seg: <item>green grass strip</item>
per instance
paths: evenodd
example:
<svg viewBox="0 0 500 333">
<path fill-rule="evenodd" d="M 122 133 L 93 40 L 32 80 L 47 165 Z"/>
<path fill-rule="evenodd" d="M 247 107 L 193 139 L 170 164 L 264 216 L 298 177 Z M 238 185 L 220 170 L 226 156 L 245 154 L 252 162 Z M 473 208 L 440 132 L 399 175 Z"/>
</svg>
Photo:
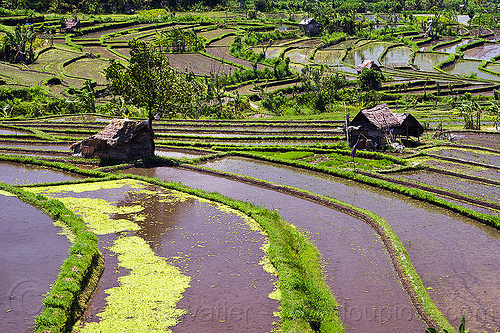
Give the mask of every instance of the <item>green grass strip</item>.
<svg viewBox="0 0 500 333">
<path fill-rule="evenodd" d="M 247 176 L 220 171 L 204 167 L 197 166 L 194 168 L 204 171 L 221 175 L 229 175 L 229 178 L 259 186 L 289 194 L 325 205 L 342 212 L 348 214 L 369 224 L 382 238 L 383 243 L 387 248 L 396 271 L 402 281 L 406 281 L 403 283 L 404 289 L 409 288 L 412 290 L 406 290 L 420 315 L 426 316 L 431 321 L 435 322 L 436 326 L 446 330 L 450 333 L 456 332 L 436 306 L 429 295 L 419 276 L 410 261 L 409 256 L 404 246 L 397 235 L 383 218 L 369 211 L 341 201 L 336 199 L 314 193 L 310 191 L 289 186 L 279 184 Z M 432 323 L 427 324 L 434 326 Z"/>
<path fill-rule="evenodd" d="M 102 255 L 98 249 L 98 243 L 96 235 L 87 230 L 83 220 L 67 209 L 60 201 L 26 191 L 18 187 L 11 186 L 0 182 L 0 189 L 14 194 L 20 199 L 32 205 L 41 209 L 55 220 L 60 221 L 68 227 L 74 242 L 69 251 L 69 255 L 63 264 L 56 280 L 52 286 L 50 291 L 43 301 L 45 307 L 42 313 L 35 318 L 36 332 L 66 332 L 71 328 L 75 320 L 85 311 L 86 302 L 90 297 L 97 284 L 100 275 L 103 269 L 103 260 Z"/>
<path fill-rule="evenodd" d="M 231 199 L 218 193 L 210 193 L 197 189 L 193 189 L 179 183 L 169 183 L 156 179 L 147 178 L 139 176 L 127 175 L 126 178 L 138 179 L 158 186 L 179 191 L 224 204 L 234 209 L 241 211 L 258 222 L 268 234 L 270 246 L 268 251 L 271 263 L 277 269 L 279 278 L 278 287 L 281 292 L 281 328 L 283 332 L 340 332 L 344 331 L 337 309 L 338 305 L 322 276 L 322 266 L 320 254 L 304 235 L 281 219 L 278 213 L 249 203 Z"/>
<path fill-rule="evenodd" d="M 407 196 L 414 199 L 425 202 L 444 208 L 448 209 L 459 214 L 500 230 L 500 217 L 486 214 L 469 209 L 437 197 L 430 193 L 419 189 L 411 188 L 370 177 L 358 174 L 352 170 L 335 169 L 317 165 L 310 164 L 299 160 L 284 160 L 260 155 L 247 152 L 239 152 L 234 155 L 257 159 L 279 164 L 305 169 L 351 180 Z"/>
</svg>

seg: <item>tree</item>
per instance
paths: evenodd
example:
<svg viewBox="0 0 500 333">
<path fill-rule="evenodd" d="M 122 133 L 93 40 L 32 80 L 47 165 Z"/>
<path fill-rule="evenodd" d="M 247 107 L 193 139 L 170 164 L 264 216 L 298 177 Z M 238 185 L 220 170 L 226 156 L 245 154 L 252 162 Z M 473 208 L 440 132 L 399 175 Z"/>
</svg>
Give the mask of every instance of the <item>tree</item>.
<svg viewBox="0 0 500 333">
<path fill-rule="evenodd" d="M 159 50 L 143 41 L 131 40 L 129 44 L 131 57 L 129 66 L 125 68 L 116 61 L 112 59 L 109 67 L 105 69 L 106 78 L 111 81 L 110 88 L 114 94 L 122 96 L 126 102 L 137 106 L 146 108 L 148 115 L 149 125 L 151 129 L 155 112 L 159 112 L 169 115 L 175 114 L 175 107 L 189 100 L 188 89 L 185 89 L 185 83 L 184 76 L 173 69 L 169 64 L 168 58 L 159 52 Z"/>
<path fill-rule="evenodd" d="M 90 80 L 87 80 L 84 85 L 84 86 L 80 91 L 78 94 L 78 99 L 87 112 L 94 113 L 95 113 L 95 100 L 96 96 L 94 88 Z"/>
<path fill-rule="evenodd" d="M 34 60 L 33 44 L 36 38 L 36 35 L 33 30 L 32 26 L 22 25 L 17 25 L 15 28 L 14 33 L 8 32 L 6 34 L 3 41 L 0 45 L 0 54 L 3 59 L 10 62 L 24 62 L 29 63 Z M 29 50 L 26 50 L 27 45 L 29 45 Z"/>
<path fill-rule="evenodd" d="M 365 91 L 374 90 L 378 90 L 381 88 L 383 80 L 384 80 L 384 75 L 379 71 L 380 70 L 363 68 L 363 69 L 358 78 L 358 83 L 361 89 Z"/>
</svg>

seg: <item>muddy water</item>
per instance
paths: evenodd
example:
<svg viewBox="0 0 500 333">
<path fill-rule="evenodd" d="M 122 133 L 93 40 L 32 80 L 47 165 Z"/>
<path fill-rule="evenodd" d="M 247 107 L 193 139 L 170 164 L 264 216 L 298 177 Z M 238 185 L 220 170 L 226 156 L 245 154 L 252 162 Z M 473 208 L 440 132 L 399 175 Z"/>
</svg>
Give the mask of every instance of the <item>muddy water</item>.
<svg viewBox="0 0 500 333">
<path fill-rule="evenodd" d="M 190 287 L 184 292 L 182 300 L 177 304 L 177 308 L 185 309 L 189 312 L 180 318 L 181 323 L 171 329 L 175 332 L 217 332 L 234 330 L 264 332 L 271 331 L 273 327 L 272 322 L 278 319 L 272 315 L 278 310 L 279 303 L 267 297 L 272 291 L 276 277 L 264 271 L 260 263 L 264 254 L 260 247 L 265 241 L 264 235 L 250 228 L 243 218 L 212 204 L 189 197 L 184 200 L 176 200 L 177 196 L 169 191 L 145 185 L 134 189 L 125 187 L 114 189 L 105 189 L 80 193 L 67 192 L 59 195 L 86 198 L 102 199 L 113 202 L 118 207 L 141 205 L 144 209 L 138 214 L 115 214 L 110 218 L 134 221 L 141 228 L 133 233 L 144 239 L 150 246 L 154 253 L 180 269 L 186 275 L 191 277 Z M 105 273 L 101 279 L 98 291 L 91 307 L 87 314 L 87 321 L 100 321 L 97 315 L 106 305 L 106 289 L 119 286 L 118 277 L 129 274 L 111 256 L 116 255 L 106 249 L 116 238 L 124 236 L 120 234 L 99 235 L 100 248 L 104 250 L 105 260 Z"/>
<path fill-rule="evenodd" d="M 342 62 L 341 62 L 343 54 L 344 54 L 344 50 L 340 49 L 333 49 L 329 50 L 319 50 L 315 53 L 314 60 L 316 63 L 323 64 L 330 66 L 342 66 Z"/>
<path fill-rule="evenodd" d="M 476 47 L 469 49 L 464 52 L 464 58 L 466 59 L 489 60 L 495 56 L 499 55 L 500 53 L 500 45 L 496 44 L 484 44 L 484 45 Z"/>
<path fill-rule="evenodd" d="M 479 70 L 478 66 L 480 65 L 480 61 L 468 60 L 464 60 L 460 59 L 453 65 L 448 67 L 442 68 L 446 71 L 451 74 L 461 75 L 464 76 L 468 76 L 474 73 L 479 78 L 491 80 L 500 81 L 500 76 L 498 76 Z"/>
<path fill-rule="evenodd" d="M 386 65 L 390 64 L 405 65 L 409 63 L 409 60 L 412 53 L 412 51 L 409 47 L 405 46 L 399 46 L 392 48 L 387 52 L 382 60 L 382 63 Z"/>
<path fill-rule="evenodd" d="M 0 181 L 12 185 L 23 185 L 40 183 L 55 182 L 83 178 L 83 176 L 77 175 L 33 165 L 3 162 L 0 162 Z"/>
<path fill-rule="evenodd" d="M 420 70 L 425 71 L 433 72 L 437 72 L 437 70 L 433 67 L 438 63 L 442 62 L 448 58 L 448 54 L 444 54 L 428 52 L 417 52 L 415 56 L 414 63 L 415 65 L 419 66 Z"/>
<path fill-rule="evenodd" d="M 396 178 L 412 181 L 438 187 L 440 188 L 458 192 L 467 195 L 479 198 L 484 200 L 500 202 L 500 187 L 477 182 L 467 179 L 444 175 L 426 171 L 420 171 L 395 175 L 393 176 Z"/>
<path fill-rule="evenodd" d="M 16 135 L 25 134 L 29 133 L 29 132 L 17 130 L 18 129 L 12 129 L 4 128 L 0 127 L 0 134 L 7 135 Z"/>
<path fill-rule="evenodd" d="M 425 164 L 439 168 L 449 170 L 455 172 L 491 179 L 500 181 L 500 170 L 481 168 L 483 167 L 475 167 L 467 165 L 460 164 L 444 161 L 432 159 L 427 159 L 429 160 L 425 160 Z"/>
<path fill-rule="evenodd" d="M 381 42 L 374 42 L 372 43 L 368 43 L 354 49 L 349 52 L 345 59 L 345 63 L 349 65 L 356 66 L 360 64 L 365 60 L 374 60 L 379 65 L 379 58 L 381 54 L 390 44 Z"/>
<path fill-rule="evenodd" d="M 189 153 L 176 151 L 170 150 L 165 150 L 157 148 L 155 150 L 155 155 L 164 157 L 181 158 L 185 157 L 188 158 L 195 158 L 201 156 L 205 154 L 199 153 L 195 153 L 191 152 Z"/>
<path fill-rule="evenodd" d="M 231 158 L 203 164 L 207 167 L 253 177 L 308 190 L 320 194 L 329 196 L 376 213 L 388 222 L 404 244 L 408 244 L 407 249 L 412 263 L 428 290 L 431 297 L 444 315 L 454 326 L 458 328 L 462 313 L 466 313 L 468 325 L 472 331 L 492 331 L 500 326 L 500 318 L 496 314 L 500 309 L 500 297 L 498 289 L 500 282 L 500 262 L 495 258 L 500 250 L 500 232 L 448 211 L 401 196 L 348 181 L 287 167 L 278 167 L 269 164 L 235 158 Z"/>
<path fill-rule="evenodd" d="M 55 150 L 66 151 L 70 151 L 69 146 L 70 148 L 70 144 L 61 144 L 49 143 L 45 144 L 21 142 L 9 142 L 3 141 L 5 142 L 0 142 L 0 147 L 15 147 L 33 149 Z"/>
<path fill-rule="evenodd" d="M 341 306 L 339 312 L 348 332 L 374 332 L 374 327 L 385 332 L 421 332 L 424 327 L 405 292 L 402 288 L 385 249 L 379 238 L 371 228 L 363 222 L 323 206 L 280 193 L 206 174 L 172 168 L 160 167 L 148 169 L 129 169 L 125 172 L 172 181 L 179 181 L 189 186 L 209 191 L 216 191 L 232 198 L 250 202 L 277 210 L 284 219 L 307 233 L 320 252 L 325 263 L 325 274 L 327 282 Z"/>
<path fill-rule="evenodd" d="M 427 150 L 427 152 L 441 156 L 454 158 L 462 160 L 480 163 L 490 165 L 496 166 L 500 166 L 500 154 L 489 153 L 485 152 L 484 153 L 476 151 L 461 149 L 445 148 L 447 149 L 438 148 L 440 149 L 431 149 Z"/>
<path fill-rule="evenodd" d="M 1 269 L 0 280 L 0 331 L 5 332 L 21 332 L 32 331 L 34 324 L 34 317 L 42 311 L 42 306 L 43 295 L 49 291 L 49 285 L 55 281 L 59 269 L 67 257 L 70 244 L 65 236 L 57 234 L 62 230 L 53 225 L 52 219 L 39 210 L 25 203 L 16 197 L 0 194 L 0 265 Z"/>
<path fill-rule="evenodd" d="M 311 49 L 294 49 L 285 53 L 284 58 L 289 57 L 291 62 L 300 63 L 309 63 L 309 59 L 311 55 L 313 50 Z"/>
<path fill-rule="evenodd" d="M 462 39 L 461 41 L 453 44 L 439 47 L 434 48 L 434 51 L 449 53 L 455 53 L 457 48 L 463 45 L 465 45 L 471 42 L 473 40 L 471 39 Z"/>
</svg>

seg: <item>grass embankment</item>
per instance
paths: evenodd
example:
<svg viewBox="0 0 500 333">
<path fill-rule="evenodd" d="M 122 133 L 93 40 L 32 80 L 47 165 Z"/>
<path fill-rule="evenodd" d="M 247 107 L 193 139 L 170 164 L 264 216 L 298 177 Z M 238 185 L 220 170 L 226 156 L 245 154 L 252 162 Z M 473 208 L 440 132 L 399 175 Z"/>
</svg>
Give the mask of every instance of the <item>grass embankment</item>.
<svg viewBox="0 0 500 333">
<path fill-rule="evenodd" d="M 155 179 L 151 179 L 138 176 L 126 176 L 132 178 L 137 179 L 170 189 L 179 191 L 224 204 L 232 208 L 240 211 L 257 221 L 266 232 L 269 238 L 269 244 L 268 254 L 271 262 L 277 270 L 279 279 L 278 285 L 281 295 L 281 331 L 286 332 L 343 332 L 342 324 L 337 311 L 338 304 L 326 284 L 322 275 L 322 266 L 320 253 L 309 241 L 306 237 L 284 221 L 276 212 L 244 202 L 231 199 L 218 193 L 209 193 L 201 190 L 189 188 L 179 183 L 168 183 Z"/>
<path fill-rule="evenodd" d="M 225 204 L 244 213 L 257 221 L 268 234 L 270 246 L 268 251 L 270 260 L 277 270 L 279 279 L 278 286 L 281 293 L 281 329 L 285 332 L 343 332 L 343 327 L 337 311 L 338 305 L 322 277 L 322 266 L 320 254 L 304 235 L 282 220 L 280 216 L 275 212 L 244 202 L 233 200 L 217 193 L 209 193 L 199 190 L 189 188 L 177 183 L 169 183 L 137 176 L 126 176 L 125 178 L 139 179 L 165 188 L 177 190 L 203 198 Z M 89 241 L 82 245 L 72 246 L 72 254 L 65 265 L 70 265 L 69 273 L 64 265 L 60 275 L 62 280 L 58 279 L 49 297 L 46 305 L 50 305 L 37 320 L 38 327 L 47 329 L 51 332 L 57 332 L 70 323 L 74 322 L 74 315 L 69 311 L 68 306 L 72 309 L 76 307 L 64 298 L 59 298 L 61 287 L 68 297 L 79 291 L 77 283 L 82 281 L 76 277 L 82 270 L 73 263 L 73 253 L 79 258 L 87 248 Z M 32 164 L 42 165 L 97 177 L 106 177 L 98 180 L 91 179 L 64 182 L 64 184 L 71 184 L 121 178 L 116 176 L 94 171 L 81 169 L 61 163 L 55 163 L 40 161 L 33 158 L 14 158 L 16 162 L 24 162 Z M 81 220 L 69 212 L 62 204 L 57 203 L 58 211 L 57 216 L 70 219 L 72 224 L 76 219 L 84 235 L 90 235 L 97 249 L 97 240 L 94 235 L 86 230 Z M 0 155 L 0 160 L 13 160 L 9 157 Z M 78 267 L 77 272 L 72 272 L 71 267 Z M 66 282 L 66 278 L 74 280 Z M 57 202 L 55 199 L 47 202 Z M 31 197 L 38 197 L 30 193 Z"/>
<path fill-rule="evenodd" d="M 63 264 L 59 274 L 50 291 L 43 301 L 45 307 L 42 313 L 35 318 L 36 326 L 36 332 L 65 332 L 70 330 L 75 321 L 84 311 L 88 300 L 97 286 L 98 281 L 104 267 L 102 255 L 98 249 L 97 237 L 87 229 L 83 220 L 67 209 L 59 200 L 49 199 L 43 195 L 30 193 L 20 188 L 0 183 L 0 189 L 13 193 L 22 200 L 41 209 L 55 220 L 61 221 L 68 229 L 73 240 L 69 255 Z"/>
<path fill-rule="evenodd" d="M 389 254 L 394 267 L 406 291 L 419 314 L 430 327 L 438 327 L 446 329 L 449 332 L 455 332 L 453 328 L 433 302 L 410 261 L 409 256 L 404 246 L 397 235 L 383 218 L 371 212 L 332 198 L 321 195 L 305 190 L 244 176 L 197 166 L 190 166 L 186 168 L 219 175 L 228 178 L 292 195 L 321 204 L 350 215 L 365 222 L 373 228 L 381 238 Z"/>
<path fill-rule="evenodd" d="M 327 167 L 312 164 L 298 160 L 285 160 L 272 157 L 266 157 L 256 154 L 248 152 L 240 152 L 236 155 L 258 159 L 270 162 L 318 172 L 351 180 L 407 196 L 417 200 L 425 202 L 448 209 L 452 211 L 498 229 L 500 229 L 500 217 L 477 212 L 437 197 L 430 193 L 422 190 L 407 187 L 359 174 L 354 171 Z"/>
</svg>

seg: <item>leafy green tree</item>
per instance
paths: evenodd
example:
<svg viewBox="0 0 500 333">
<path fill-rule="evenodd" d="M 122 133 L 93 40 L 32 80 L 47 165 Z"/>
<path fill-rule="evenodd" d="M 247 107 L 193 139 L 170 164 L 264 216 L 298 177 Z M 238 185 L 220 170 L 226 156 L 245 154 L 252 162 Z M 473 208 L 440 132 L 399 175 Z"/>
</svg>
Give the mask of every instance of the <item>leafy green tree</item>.
<svg viewBox="0 0 500 333">
<path fill-rule="evenodd" d="M 363 68 L 363 69 L 358 78 L 358 84 L 361 89 L 365 91 L 374 90 L 379 90 L 381 87 L 384 80 L 384 76 L 379 70 Z"/>
<path fill-rule="evenodd" d="M 90 80 L 87 80 L 84 85 L 84 86 L 77 95 L 79 101 L 87 112 L 94 113 L 95 113 L 95 100 L 96 96 L 94 88 Z"/>
<path fill-rule="evenodd" d="M 15 63 L 20 62 L 31 63 L 34 59 L 33 44 L 36 38 L 36 35 L 32 27 L 25 25 L 17 25 L 14 30 L 14 33 L 7 32 L 5 37 L 3 39 L 2 43 L 0 43 L 0 52 L 1 58 L 7 61 Z M 28 51 L 27 49 L 28 45 L 29 47 Z"/>
<path fill-rule="evenodd" d="M 129 66 L 125 68 L 115 60 L 110 60 L 110 66 L 105 69 L 106 78 L 111 81 L 110 88 L 115 95 L 121 95 L 127 103 L 146 108 L 148 115 L 149 125 L 152 129 L 153 118 L 157 111 L 165 115 L 170 116 L 176 113 L 176 106 L 181 106 L 184 102 L 189 101 L 189 91 L 186 87 L 184 76 L 172 68 L 167 57 L 161 54 L 159 50 L 143 41 L 131 40 L 129 44 L 131 57 Z"/>
</svg>

